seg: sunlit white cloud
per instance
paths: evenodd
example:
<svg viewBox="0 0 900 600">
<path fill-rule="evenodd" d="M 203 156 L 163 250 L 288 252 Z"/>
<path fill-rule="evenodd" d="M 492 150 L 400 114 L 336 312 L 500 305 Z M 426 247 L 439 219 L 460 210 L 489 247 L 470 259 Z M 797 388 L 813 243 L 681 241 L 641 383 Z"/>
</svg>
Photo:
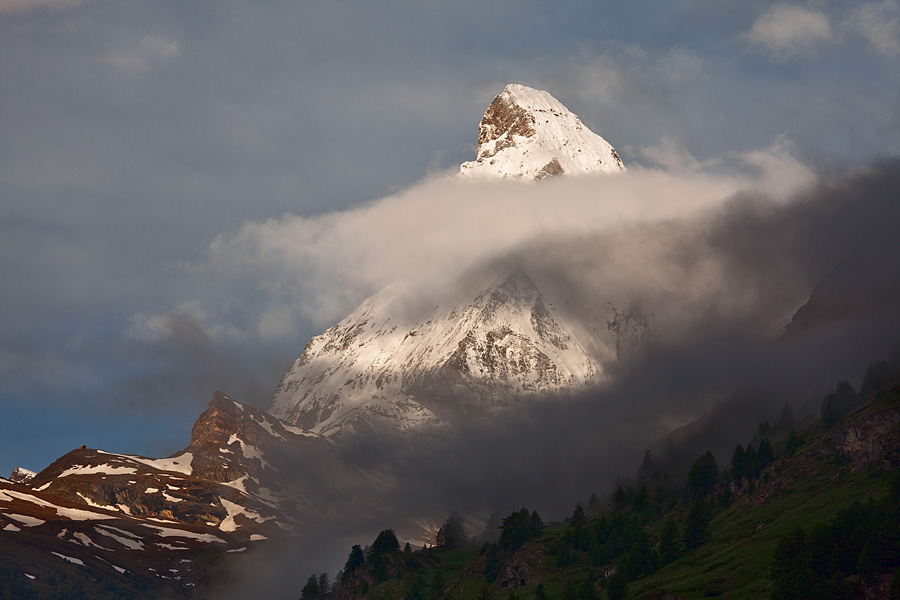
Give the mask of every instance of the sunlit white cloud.
<svg viewBox="0 0 900 600">
<path fill-rule="evenodd" d="M 780 60 L 786 60 L 797 55 L 811 52 L 820 44 L 830 41 L 834 34 L 829 18 L 825 13 L 794 5 L 781 4 L 773 7 L 756 20 L 749 31 L 741 35 L 740 39 L 752 45 L 761 46 L 770 52 L 772 56 Z"/>
<path fill-rule="evenodd" d="M 414 282 L 414 289 L 432 289 L 450 283 L 480 263 L 504 257 L 540 240 L 611 235 L 629 227 L 694 216 L 715 207 L 742 190 L 761 190 L 782 198 L 814 180 L 809 170 L 790 156 L 782 139 L 770 148 L 732 156 L 715 163 L 702 163 L 691 157 L 669 172 L 634 165 L 627 175 L 572 178 L 538 184 L 467 182 L 446 179 L 427 182 L 397 194 L 351 210 L 312 217 L 289 215 L 267 221 L 246 223 L 234 234 L 220 234 L 210 246 L 208 259 L 191 265 L 189 275 L 199 281 L 213 278 L 230 280 L 232 289 L 263 289 L 268 301 L 255 312 L 255 334 L 267 339 L 291 335 L 295 322 L 311 322 L 322 329 L 350 312 L 359 302 L 385 285 L 399 281 Z M 648 153 L 669 166 L 676 164 L 662 155 L 680 152 L 677 143 L 669 142 L 667 147 Z"/>
</svg>

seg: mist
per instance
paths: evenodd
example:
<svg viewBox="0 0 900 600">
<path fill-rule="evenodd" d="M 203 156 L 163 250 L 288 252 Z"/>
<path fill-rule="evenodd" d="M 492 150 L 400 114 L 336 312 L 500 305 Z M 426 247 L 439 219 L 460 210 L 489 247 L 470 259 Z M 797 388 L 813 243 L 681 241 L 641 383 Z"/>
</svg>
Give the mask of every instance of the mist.
<svg viewBox="0 0 900 600">
<path fill-rule="evenodd" d="M 337 473 L 319 465 L 319 477 L 309 477 L 309 459 L 296 458 L 298 492 L 340 480 L 340 493 L 322 500 L 325 517 L 296 538 L 236 560 L 236 596 L 259 585 L 262 566 L 270 590 L 298 589 L 310 572 L 337 572 L 353 543 L 368 544 L 382 528 L 395 528 L 401 540 L 420 541 L 422 527 L 436 527 L 450 511 L 461 511 L 475 534 L 489 513 L 527 506 L 549 520 L 560 520 L 593 492 L 606 499 L 619 479 L 634 476 L 644 451 L 669 433 L 711 412 L 707 441 L 716 453 L 748 440 L 762 419 L 774 420 L 785 402 L 797 412 L 845 378 L 858 387 L 867 364 L 898 355 L 900 332 L 900 245 L 894 231 L 900 219 L 900 163 L 894 159 L 849 174 L 816 178 L 796 164 L 774 176 L 763 167 L 754 175 L 671 174 L 636 168 L 624 176 L 526 185 L 516 183 L 464 185 L 451 181 L 432 182 L 348 213 L 336 213 L 313 222 L 295 217 L 245 226 L 236 238 L 220 237 L 211 249 L 211 264 L 243 252 L 244 266 L 269 261 L 269 272 L 281 275 L 270 291 L 273 299 L 289 296 L 302 272 L 321 300 L 297 312 L 322 320 L 393 279 L 404 283 L 410 307 L 447 296 L 448 290 L 473 289 L 516 268 L 525 270 L 562 312 L 600 302 L 625 306 L 636 301 L 652 320 L 652 339 L 637 355 L 612 367 L 608 382 L 576 395 L 523 401 L 499 417 L 409 441 L 365 439 L 342 450 L 341 460 L 359 469 Z M 310 247 L 311 238 L 325 247 Z"/>
</svg>

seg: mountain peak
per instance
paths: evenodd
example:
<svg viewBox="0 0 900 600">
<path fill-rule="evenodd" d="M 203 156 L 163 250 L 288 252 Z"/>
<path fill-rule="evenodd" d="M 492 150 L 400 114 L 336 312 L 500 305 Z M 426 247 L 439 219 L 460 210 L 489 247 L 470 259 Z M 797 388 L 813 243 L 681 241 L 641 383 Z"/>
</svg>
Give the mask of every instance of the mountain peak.
<svg viewBox="0 0 900 600">
<path fill-rule="evenodd" d="M 582 124 L 579 118 L 547 92 L 517 84 L 509 84 L 489 105 L 480 123 L 477 156 L 475 161 L 463 163 L 460 168 L 460 176 L 466 178 L 517 178 L 539 180 L 556 175 L 569 174 L 616 173 L 626 170 L 616 152 L 610 144 Z"/>
<path fill-rule="evenodd" d="M 270 413 L 280 419 L 326 437 L 340 438 L 363 432 L 412 433 L 429 431 L 468 419 L 483 419 L 498 414 L 521 398 L 550 397 L 581 389 L 601 379 L 605 367 L 586 349 L 586 342 L 542 294 L 534 280 L 518 268 L 485 288 L 467 289 L 462 299 L 436 305 L 424 313 L 408 311 L 403 298 L 382 293 L 367 301 L 337 325 L 313 339 L 285 375 L 275 393 Z"/>
</svg>

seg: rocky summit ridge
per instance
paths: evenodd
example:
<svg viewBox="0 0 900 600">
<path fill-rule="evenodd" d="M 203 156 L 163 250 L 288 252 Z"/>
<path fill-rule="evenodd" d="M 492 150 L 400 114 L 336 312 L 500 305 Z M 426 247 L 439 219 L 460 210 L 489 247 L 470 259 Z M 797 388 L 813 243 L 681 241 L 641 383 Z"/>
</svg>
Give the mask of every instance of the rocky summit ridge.
<svg viewBox="0 0 900 600">
<path fill-rule="evenodd" d="M 513 178 L 529 180 L 539 180 L 558 175 L 608 174 L 625 172 L 626 169 L 614 148 L 604 139 L 583 125 L 578 117 L 547 92 L 516 84 L 509 84 L 489 105 L 480 123 L 476 160 L 461 165 L 459 174 L 460 178 Z"/>
</svg>

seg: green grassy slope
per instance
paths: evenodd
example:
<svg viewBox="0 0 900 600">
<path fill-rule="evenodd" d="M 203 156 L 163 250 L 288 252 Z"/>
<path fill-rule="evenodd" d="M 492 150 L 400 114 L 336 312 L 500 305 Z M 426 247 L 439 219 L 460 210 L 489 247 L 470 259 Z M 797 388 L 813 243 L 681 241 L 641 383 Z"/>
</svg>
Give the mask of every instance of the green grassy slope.
<svg viewBox="0 0 900 600">
<path fill-rule="evenodd" d="M 675 561 L 628 583 L 627 598 L 675 598 L 686 600 L 714 597 L 726 599 L 769 598 L 773 589 L 770 567 L 777 543 L 798 526 L 806 528 L 829 521 L 856 501 L 884 498 L 889 492 L 893 464 L 900 455 L 900 388 L 894 388 L 827 430 L 820 421 L 805 428 L 801 434 L 805 442 L 792 456 L 785 456 L 784 444 L 775 444 L 776 458 L 753 483 L 735 487 L 729 506 L 719 505 L 709 527 L 710 537 L 705 543 L 680 555 Z M 596 555 L 576 548 L 564 560 L 558 551 L 562 540 L 572 540 L 572 528 L 568 526 L 550 527 L 510 555 L 502 555 L 504 567 L 495 582 L 486 580 L 484 548 L 469 547 L 450 551 L 430 550 L 401 554 L 378 580 L 366 564 L 348 578 L 344 586 L 330 597 L 398 600 L 510 598 L 512 592 L 518 600 L 535 600 L 538 584 L 542 582 L 546 598 L 574 600 L 607 598 L 605 571 L 616 563 L 621 567 L 622 556 L 598 563 Z M 661 509 L 652 517 L 643 516 L 643 528 L 656 545 L 665 522 L 671 518 L 683 526 L 690 506 L 682 503 L 663 513 Z M 717 503 L 726 485 L 720 483 L 707 502 Z M 597 520 L 586 523 L 586 530 L 597 525 Z M 619 514 L 627 517 L 630 508 Z"/>
</svg>

